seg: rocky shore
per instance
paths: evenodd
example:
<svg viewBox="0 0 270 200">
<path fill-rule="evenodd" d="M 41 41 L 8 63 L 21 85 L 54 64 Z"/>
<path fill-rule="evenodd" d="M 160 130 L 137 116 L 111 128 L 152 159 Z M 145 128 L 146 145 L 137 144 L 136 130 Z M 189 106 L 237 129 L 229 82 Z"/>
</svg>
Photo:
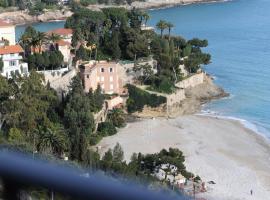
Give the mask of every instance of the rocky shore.
<svg viewBox="0 0 270 200">
<path fill-rule="evenodd" d="M 43 14 L 38 16 L 32 16 L 27 13 L 29 12 L 24 11 L 20 11 L 8 12 L 0 13 L 0 19 L 3 20 L 7 21 L 15 25 L 29 24 L 34 23 L 41 22 L 45 22 L 59 20 L 64 20 L 69 17 L 73 14 L 72 12 L 68 10 L 64 10 L 60 11 L 61 10 L 57 10 L 53 11 L 47 11 Z"/>
<path fill-rule="evenodd" d="M 20 11 L 8 12 L 0 13 L 0 19 L 9 21 L 15 25 L 27 24 L 40 22 L 44 22 L 58 20 L 64 20 L 73 14 L 68 8 L 66 8 L 62 10 L 53 10 L 47 11 L 43 14 L 38 16 L 33 16 L 29 15 L 27 11 Z M 154 9 L 171 7 L 184 5 L 197 3 L 220 2 L 224 2 L 228 0 L 147 0 L 144 2 L 140 2 L 136 1 L 131 4 L 133 5 L 127 5 L 117 6 L 118 7 L 123 7 L 127 9 L 137 8 L 140 9 Z M 88 9 L 93 10 L 99 10 L 103 8 L 110 7 L 116 7 L 116 6 L 99 4 L 97 5 L 92 5 L 88 6 Z"/>
<path fill-rule="evenodd" d="M 137 112 L 133 114 L 134 116 L 142 118 L 163 117 L 168 117 L 173 118 L 184 115 L 194 114 L 200 112 L 202 105 L 213 100 L 223 98 L 229 96 L 229 93 L 226 92 L 220 87 L 215 84 L 211 76 L 205 74 L 203 83 L 199 84 L 194 87 L 189 87 L 185 89 L 184 88 L 185 98 L 181 100 L 169 107 L 165 104 L 155 108 L 153 108 L 145 106 L 142 112 Z"/>
</svg>

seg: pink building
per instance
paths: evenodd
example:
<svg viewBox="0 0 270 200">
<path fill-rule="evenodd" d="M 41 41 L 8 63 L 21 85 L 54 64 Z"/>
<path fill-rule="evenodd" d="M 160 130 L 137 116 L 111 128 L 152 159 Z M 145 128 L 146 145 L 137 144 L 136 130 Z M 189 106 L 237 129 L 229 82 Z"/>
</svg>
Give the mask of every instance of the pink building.
<svg viewBox="0 0 270 200">
<path fill-rule="evenodd" d="M 80 73 L 83 83 L 85 92 L 89 92 L 90 89 L 94 90 L 96 89 L 98 85 L 100 85 L 104 93 L 109 94 L 114 94 L 112 93 L 121 94 L 123 93 L 123 82 L 121 78 L 120 77 L 120 69 L 121 65 L 115 62 L 99 61 L 91 61 L 87 63 L 80 66 Z"/>
</svg>

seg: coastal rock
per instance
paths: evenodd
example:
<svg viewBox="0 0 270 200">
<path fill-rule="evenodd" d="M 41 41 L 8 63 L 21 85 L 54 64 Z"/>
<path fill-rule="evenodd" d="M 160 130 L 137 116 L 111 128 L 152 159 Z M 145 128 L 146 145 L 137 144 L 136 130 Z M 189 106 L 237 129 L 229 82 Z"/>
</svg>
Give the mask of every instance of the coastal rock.
<svg viewBox="0 0 270 200">
<path fill-rule="evenodd" d="M 0 15 L 0 19 L 6 20 L 15 25 L 21 24 L 25 24 L 39 22 L 43 22 L 57 20 L 63 20 L 72 15 L 73 14 L 72 12 L 68 10 L 64 10 L 60 11 L 61 10 L 56 10 L 54 11 L 48 11 L 41 15 L 37 16 L 32 16 L 27 13 L 29 12 L 23 11 L 18 11 L 1 13 Z"/>
<path fill-rule="evenodd" d="M 221 88 L 214 83 L 212 77 L 208 75 L 203 73 L 203 82 L 193 87 L 188 87 L 184 89 L 185 97 L 180 100 L 172 105 L 171 105 L 167 107 L 166 104 L 162 104 L 162 105 L 156 108 L 152 108 L 147 106 L 145 106 L 142 112 L 137 112 L 133 115 L 144 118 L 161 117 L 169 117 L 174 118 L 183 115 L 193 114 L 199 111 L 200 111 L 202 105 L 214 99 L 217 99 L 229 96 L 229 94 L 227 93 Z"/>
<path fill-rule="evenodd" d="M 0 19 L 6 20 L 14 24 L 14 25 L 31 23 L 42 22 L 57 20 L 63 20 L 72 15 L 73 13 L 66 7 L 65 9 L 61 10 L 46 11 L 44 14 L 37 16 L 33 16 L 29 15 L 27 11 L 17 11 L 0 13 Z M 128 9 L 136 8 L 140 9 L 144 9 L 161 8 L 170 7 L 195 3 L 216 2 L 222 2 L 226 0 L 146 0 L 145 2 L 141 2 L 137 1 L 134 2 L 130 5 L 109 5 L 101 4 L 89 5 L 87 8 L 91 10 L 97 11 L 103 8 L 112 7 L 122 7 Z"/>
</svg>

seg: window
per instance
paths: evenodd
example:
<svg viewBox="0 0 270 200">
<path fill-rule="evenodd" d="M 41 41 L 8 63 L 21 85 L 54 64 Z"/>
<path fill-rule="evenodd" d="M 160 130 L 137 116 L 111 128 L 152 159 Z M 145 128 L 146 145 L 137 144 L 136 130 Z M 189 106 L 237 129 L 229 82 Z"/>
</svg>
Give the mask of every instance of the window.
<svg viewBox="0 0 270 200">
<path fill-rule="evenodd" d="M 16 54 L 13 53 L 11 53 L 10 56 L 12 57 Z"/>
<path fill-rule="evenodd" d="M 114 86 L 113 88 L 113 84 L 110 84 L 110 90 L 113 90 Z"/>
<path fill-rule="evenodd" d="M 101 68 L 100 72 L 101 71 L 103 73 L 105 71 L 104 68 Z"/>
<path fill-rule="evenodd" d="M 110 82 L 113 82 L 113 76 L 110 76 Z"/>
<path fill-rule="evenodd" d="M 100 77 L 98 75 L 97 80 L 98 83 L 100 81 Z"/>
<path fill-rule="evenodd" d="M 87 79 L 89 79 L 89 75 L 87 73 Z"/>
<path fill-rule="evenodd" d="M 9 66 L 16 66 L 16 61 L 12 60 L 14 61 L 11 61 L 9 62 Z"/>
<path fill-rule="evenodd" d="M 113 72 L 113 68 L 111 66 L 110 71 L 111 74 Z"/>
<path fill-rule="evenodd" d="M 104 81 L 104 77 L 102 75 L 101 77 L 101 81 L 103 82 Z"/>
<path fill-rule="evenodd" d="M 104 84 L 101 84 L 101 88 L 104 89 Z"/>
</svg>

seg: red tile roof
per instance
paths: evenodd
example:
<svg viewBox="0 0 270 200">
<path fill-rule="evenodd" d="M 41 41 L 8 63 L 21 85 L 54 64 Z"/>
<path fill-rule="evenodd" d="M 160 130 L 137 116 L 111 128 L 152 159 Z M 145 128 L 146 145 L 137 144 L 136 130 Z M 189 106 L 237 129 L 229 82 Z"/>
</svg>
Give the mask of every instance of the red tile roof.
<svg viewBox="0 0 270 200">
<path fill-rule="evenodd" d="M 2 20 L 0 20 L 0 27 L 1 27 L 14 26 L 10 23 L 6 22 Z"/>
<path fill-rule="evenodd" d="M 63 35 L 68 35 L 73 34 L 73 30 L 72 29 L 62 28 L 58 28 L 60 29 L 55 29 L 47 32 L 47 34 L 56 33 L 54 34 Z"/>
<path fill-rule="evenodd" d="M 16 53 L 20 53 L 24 52 L 24 51 L 20 45 L 12 45 L 8 46 L 0 47 L 0 55 L 9 54 Z"/>
</svg>

